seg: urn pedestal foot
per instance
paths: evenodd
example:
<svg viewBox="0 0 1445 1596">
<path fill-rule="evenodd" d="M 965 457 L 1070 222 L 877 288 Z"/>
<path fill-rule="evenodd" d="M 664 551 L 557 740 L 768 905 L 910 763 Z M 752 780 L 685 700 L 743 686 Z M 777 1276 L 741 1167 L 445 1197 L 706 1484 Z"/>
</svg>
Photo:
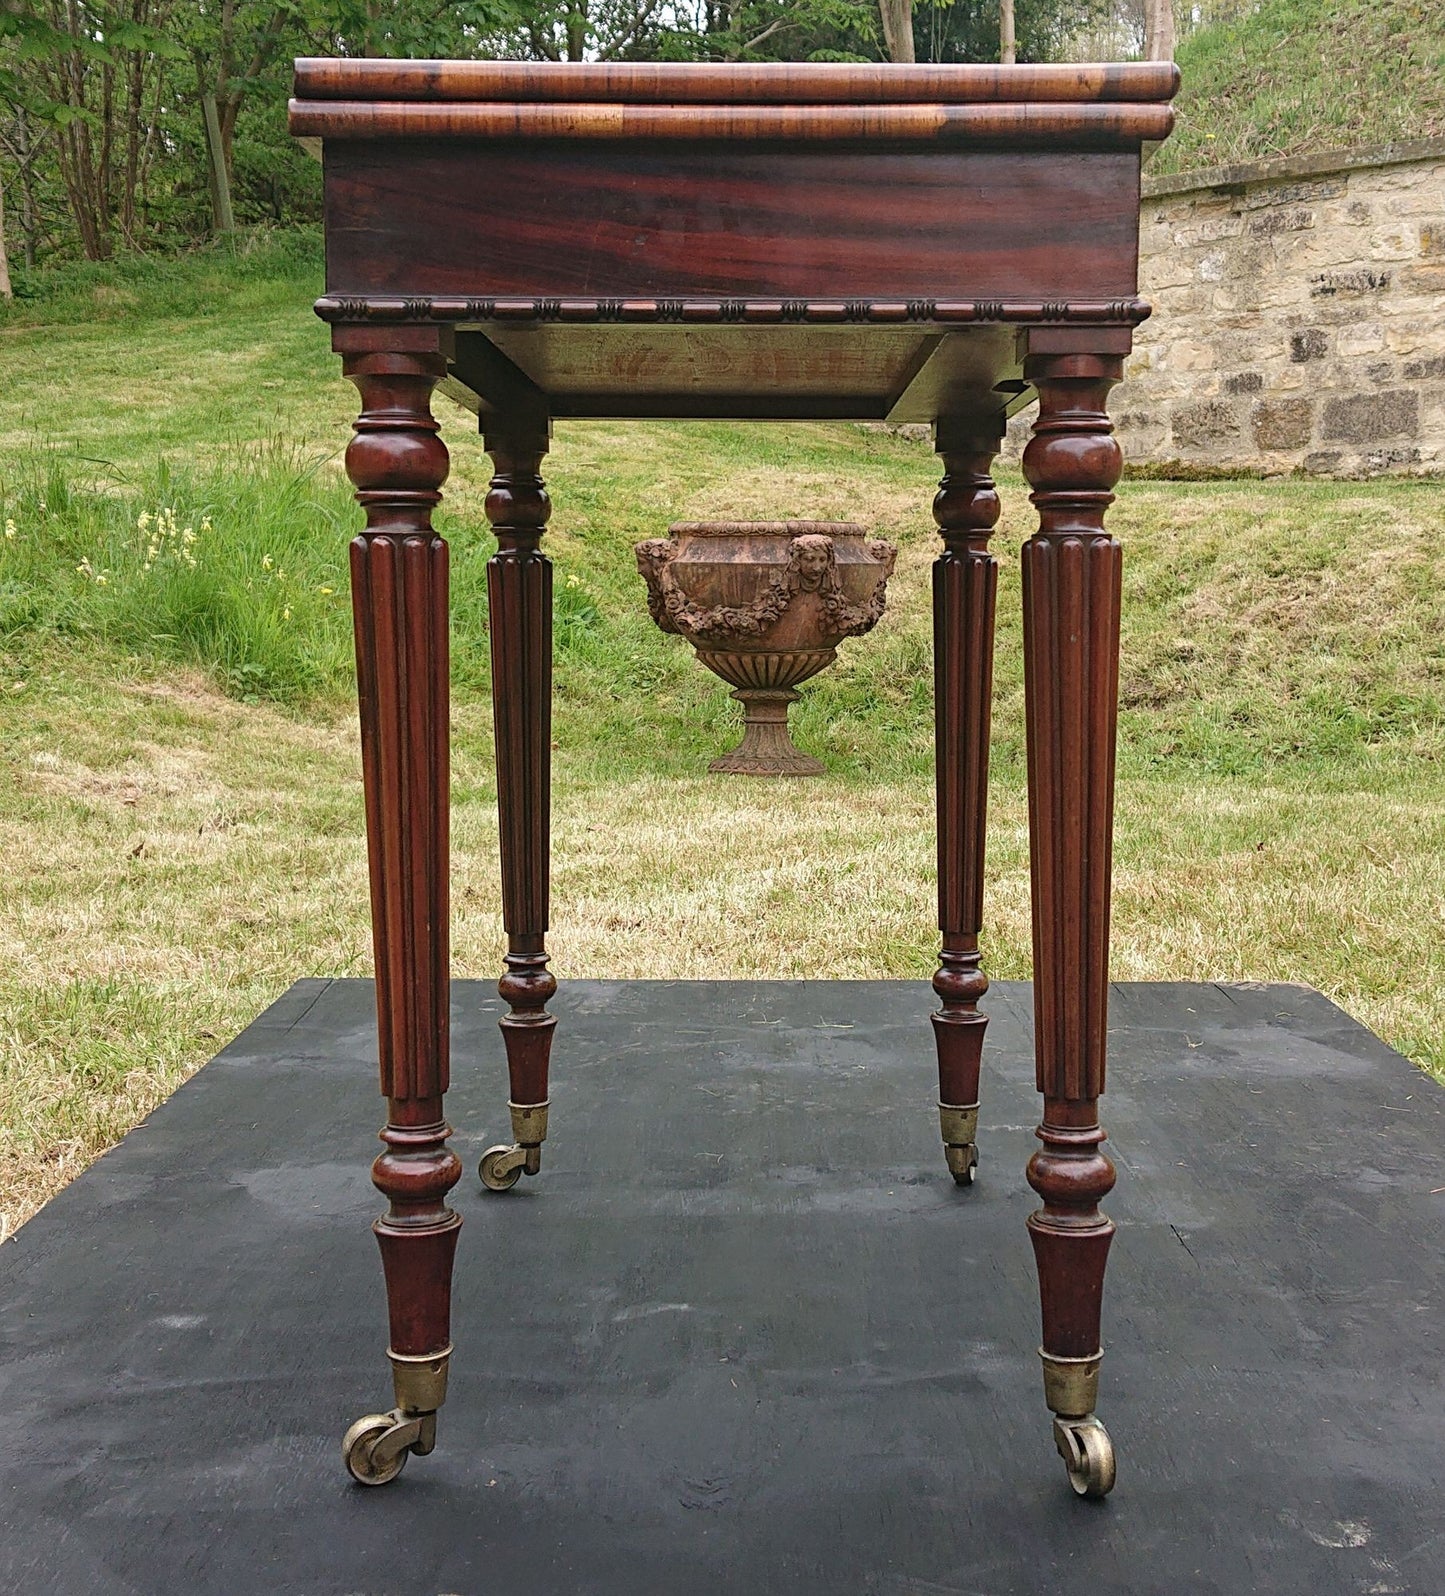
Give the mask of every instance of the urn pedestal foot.
<svg viewBox="0 0 1445 1596">
<path fill-rule="evenodd" d="M 745 716 L 745 735 L 737 747 L 709 763 L 709 772 L 770 776 L 809 776 L 825 774 L 823 762 L 798 750 L 791 739 L 787 723 L 788 709 L 801 696 L 792 689 L 761 689 L 741 688 L 730 695 L 743 705 Z"/>
</svg>

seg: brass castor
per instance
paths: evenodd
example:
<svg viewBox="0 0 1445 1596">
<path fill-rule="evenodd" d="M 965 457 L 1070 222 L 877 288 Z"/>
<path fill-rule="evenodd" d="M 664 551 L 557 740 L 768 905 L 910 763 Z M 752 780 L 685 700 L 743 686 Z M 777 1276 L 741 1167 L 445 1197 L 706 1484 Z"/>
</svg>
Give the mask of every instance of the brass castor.
<svg viewBox="0 0 1445 1596">
<path fill-rule="evenodd" d="M 388 1413 L 365 1415 L 347 1430 L 342 1442 L 343 1460 L 355 1482 L 370 1486 L 386 1485 L 400 1474 L 410 1454 L 427 1455 L 436 1445 L 437 1410 L 445 1400 L 451 1345 L 437 1353 L 420 1355 L 389 1352 L 397 1406 Z"/>
<path fill-rule="evenodd" d="M 526 1105 L 509 1103 L 514 1139 L 514 1145 L 500 1144 L 485 1151 L 479 1165 L 479 1176 L 486 1190 L 501 1192 L 511 1189 L 523 1173 L 535 1176 L 541 1169 L 541 1144 L 546 1139 L 549 1102 Z"/>
<path fill-rule="evenodd" d="M 1081 1418 L 1055 1417 L 1053 1425 L 1055 1444 L 1065 1464 L 1071 1486 L 1079 1496 L 1094 1499 L 1104 1498 L 1115 1487 L 1116 1467 L 1114 1450 L 1106 1429 L 1098 1419 L 1091 1414 Z"/>
<path fill-rule="evenodd" d="M 973 1185 L 978 1162 L 976 1140 L 979 1105 L 957 1106 L 940 1102 L 938 1106 L 941 1132 L 947 1166 L 956 1184 L 964 1187 Z"/>
<path fill-rule="evenodd" d="M 357 1483 L 370 1486 L 386 1485 L 400 1474 L 411 1452 L 428 1453 L 435 1445 L 436 1414 L 407 1414 L 398 1408 L 387 1413 L 364 1416 L 350 1427 L 343 1438 L 343 1457 L 348 1471 Z"/>
<path fill-rule="evenodd" d="M 1109 1494 L 1115 1483 L 1115 1455 L 1108 1433 L 1095 1414 L 1103 1350 L 1086 1357 L 1055 1356 L 1040 1348 L 1047 1404 L 1054 1414 L 1053 1433 L 1056 1447 L 1064 1461 L 1072 1488 L 1081 1496 L 1098 1500 Z"/>
</svg>

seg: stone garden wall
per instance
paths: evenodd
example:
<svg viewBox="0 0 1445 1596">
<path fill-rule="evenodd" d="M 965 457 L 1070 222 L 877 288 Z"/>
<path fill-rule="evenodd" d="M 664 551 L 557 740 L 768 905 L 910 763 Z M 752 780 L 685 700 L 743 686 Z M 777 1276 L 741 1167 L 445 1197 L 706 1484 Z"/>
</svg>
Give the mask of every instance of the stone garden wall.
<svg viewBox="0 0 1445 1596">
<path fill-rule="evenodd" d="M 1143 181 L 1140 288 L 1156 312 L 1138 331 L 1127 375 L 1110 402 L 1127 459 L 1136 462 L 1353 476 L 1445 470 L 1445 138 L 1412 145 L 1256 163 Z"/>
</svg>

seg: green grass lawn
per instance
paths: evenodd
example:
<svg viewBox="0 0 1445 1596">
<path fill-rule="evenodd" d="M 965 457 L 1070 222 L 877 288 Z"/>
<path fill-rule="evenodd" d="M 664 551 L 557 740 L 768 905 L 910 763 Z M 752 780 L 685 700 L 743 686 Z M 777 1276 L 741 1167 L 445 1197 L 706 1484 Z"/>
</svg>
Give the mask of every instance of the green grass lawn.
<svg viewBox="0 0 1445 1596">
<path fill-rule="evenodd" d="M 1148 170 L 1159 173 L 1357 146 L 1416 140 L 1445 135 L 1445 12 L 1436 0 L 1254 0 L 1237 6 L 1237 14 L 1184 34 L 1176 55 L 1182 74 L 1176 131 L 1154 153 Z"/>
<path fill-rule="evenodd" d="M 358 519 L 339 465 L 356 402 L 309 307 L 319 276 L 307 240 L 143 270 L 127 264 L 79 271 L 0 321 L 0 751 L 0 831 L 8 887 L 0 903 L 0 1227 L 14 1227 L 297 976 L 369 973 L 364 857 L 350 674 L 345 544 Z M 554 947 L 560 976 L 928 976 L 934 962 L 928 589 L 936 463 L 927 446 L 849 426 L 559 424 L 548 472 L 555 508 L 547 543 L 558 570 Z M 1445 519 L 1438 482 L 1126 482 L 1111 522 L 1127 546 L 1114 968 L 1117 978 L 1300 980 L 1318 986 L 1426 1066 L 1445 1074 Z M 629 545 L 673 520 L 722 516 L 855 518 L 901 545 L 885 621 L 804 692 L 794 735 L 830 767 L 822 781 L 776 784 L 702 774 L 736 729 L 726 690 L 649 622 Z M 497 973 L 500 935 L 485 636 L 486 461 L 468 416 L 438 401 L 454 465 L 440 522 L 454 549 L 454 967 L 461 976 Z M 986 958 L 997 976 L 1030 973 L 1017 548 L 1032 523 L 1022 480 L 1006 471 Z M 919 1024 L 919 1102 L 929 1101 L 929 1035 Z"/>
</svg>

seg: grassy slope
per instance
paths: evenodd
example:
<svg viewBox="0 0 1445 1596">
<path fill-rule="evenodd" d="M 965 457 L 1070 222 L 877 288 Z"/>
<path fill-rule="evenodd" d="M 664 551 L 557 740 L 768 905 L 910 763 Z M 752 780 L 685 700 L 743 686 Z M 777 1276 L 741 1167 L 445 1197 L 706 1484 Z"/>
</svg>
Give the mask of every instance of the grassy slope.
<svg viewBox="0 0 1445 1596">
<path fill-rule="evenodd" d="M 355 518 L 336 458 L 355 404 L 308 309 L 311 269 L 304 260 L 196 263 L 159 294 L 105 272 L 0 324 L 0 496 L 17 535 L 0 543 L 0 834 L 9 885 L 0 920 L 0 1224 L 20 1218 L 298 974 L 366 972 L 367 939 L 342 552 Z M 561 974 L 928 974 L 933 964 L 928 589 L 934 461 L 926 447 L 844 426 L 568 426 L 560 426 L 551 464 L 559 614 L 555 948 Z M 1114 972 L 1120 977 L 1300 979 L 1319 985 L 1420 1060 L 1445 1067 L 1444 542 L 1438 484 L 1128 484 L 1112 519 L 1129 548 Z M 903 552 L 884 623 L 804 694 L 797 737 L 829 759 L 827 782 L 779 786 L 697 776 L 734 724 L 723 689 L 648 621 L 627 545 L 681 517 L 787 514 L 856 517 L 899 541 Z M 464 415 L 443 407 L 454 470 L 442 523 L 455 549 L 456 970 L 492 975 L 499 936 L 482 585 L 486 461 Z M 987 954 L 995 974 L 1026 976 L 1029 962 L 1016 545 L 1030 523 L 1023 484 L 1006 476 Z M 144 570 L 153 530 L 135 523 L 170 508 L 178 531 Z"/>
<path fill-rule="evenodd" d="M 1158 173 L 1327 149 L 1445 135 L 1445 10 L 1437 0 L 1262 0 L 1237 18 L 1203 28 L 1183 38 L 1177 56 L 1183 75 L 1177 132 L 1155 153 L 1149 170 Z"/>
</svg>

